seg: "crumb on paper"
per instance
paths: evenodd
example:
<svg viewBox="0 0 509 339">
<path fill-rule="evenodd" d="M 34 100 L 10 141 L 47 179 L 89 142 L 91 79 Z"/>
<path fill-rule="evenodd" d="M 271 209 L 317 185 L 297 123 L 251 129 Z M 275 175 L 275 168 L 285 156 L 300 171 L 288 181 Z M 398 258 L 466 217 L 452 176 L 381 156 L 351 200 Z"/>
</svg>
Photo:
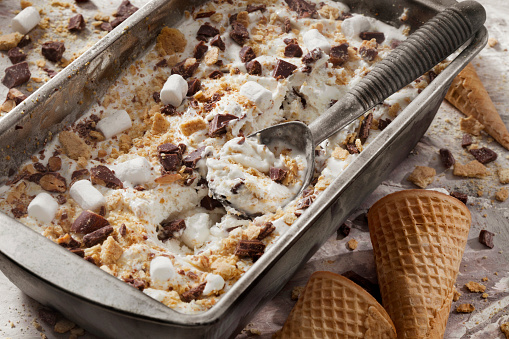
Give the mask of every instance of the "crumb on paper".
<svg viewBox="0 0 509 339">
<path fill-rule="evenodd" d="M 414 170 L 407 179 L 417 186 L 421 188 L 425 188 L 433 181 L 436 174 L 436 170 L 433 168 L 425 166 L 416 166 Z"/>
<path fill-rule="evenodd" d="M 355 250 L 358 246 L 358 241 L 356 239 L 352 239 L 347 242 L 348 249 L 349 248 L 351 250 Z"/>
<path fill-rule="evenodd" d="M 498 43 L 498 40 L 495 38 L 490 37 L 488 40 L 488 46 L 491 48 L 495 47 Z"/>
<path fill-rule="evenodd" d="M 505 184 L 509 183 L 509 168 L 502 168 L 498 170 L 498 172 L 499 180 L 501 184 Z"/>
<path fill-rule="evenodd" d="M 488 281 L 488 277 L 483 277 L 481 280 L 484 282 Z"/>
<path fill-rule="evenodd" d="M 35 319 L 33 319 L 32 324 L 35 329 L 40 332 L 43 331 L 43 328 L 39 322 Z"/>
<path fill-rule="evenodd" d="M 506 322 L 502 324 L 501 323 L 500 328 L 501 332 L 505 334 L 506 338 L 507 339 L 509 339 L 509 322 Z"/>
<path fill-rule="evenodd" d="M 467 117 L 469 118 L 461 118 L 460 121 L 460 129 L 465 132 L 466 132 L 475 136 L 479 136 L 482 129 L 483 130 L 484 129 L 484 125 L 482 124 L 472 116 Z"/>
<path fill-rule="evenodd" d="M 456 308 L 456 312 L 459 313 L 472 313 L 475 309 L 475 308 L 472 304 L 464 303 L 466 304 L 461 304 Z"/>
<path fill-rule="evenodd" d="M 161 56 L 170 55 L 177 53 L 181 53 L 184 51 L 187 44 L 187 41 L 184 35 L 179 29 L 173 28 L 164 27 L 161 31 L 157 38 L 156 47 L 157 50 Z"/>
<path fill-rule="evenodd" d="M 305 288 L 305 286 L 297 286 L 293 288 L 291 294 L 291 300 L 298 300 L 300 296 Z"/>
<path fill-rule="evenodd" d="M 509 192 L 507 188 L 503 187 L 502 187 L 495 193 L 495 197 L 498 201 L 502 202 L 506 201 L 509 196 Z"/>
<path fill-rule="evenodd" d="M 69 331 L 76 326 L 73 322 L 64 318 L 56 322 L 54 327 L 54 331 L 58 333 L 65 333 Z"/>
<path fill-rule="evenodd" d="M 453 300 L 454 302 L 458 301 L 462 294 L 455 288 L 457 287 L 454 287 L 453 296 Z"/>
<path fill-rule="evenodd" d="M 487 291 L 486 290 L 486 286 L 476 282 L 471 281 L 464 285 L 470 292 L 476 292 L 478 293 Z"/>
<path fill-rule="evenodd" d="M 467 177 L 474 178 L 483 178 L 490 174 L 485 166 L 477 160 L 474 160 L 464 165 L 457 162 L 454 165 L 453 174 L 457 176 Z"/>
<path fill-rule="evenodd" d="M 484 293 L 480 296 L 484 299 L 487 299 L 489 295 L 487 294 L 489 293 Z"/>
</svg>

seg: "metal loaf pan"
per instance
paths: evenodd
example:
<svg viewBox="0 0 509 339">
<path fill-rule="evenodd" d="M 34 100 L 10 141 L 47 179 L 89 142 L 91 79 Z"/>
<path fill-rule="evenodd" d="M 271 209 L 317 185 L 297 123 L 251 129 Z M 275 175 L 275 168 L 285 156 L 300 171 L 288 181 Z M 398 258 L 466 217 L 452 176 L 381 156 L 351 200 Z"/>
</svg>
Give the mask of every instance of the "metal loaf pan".
<svg viewBox="0 0 509 339">
<path fill-rule="evenodd" d="M 458 57 L 389 125 L 331 185 L 281 238 L 276 246 L 269 249 L 256 263 L 216 305 L 204 313 L 192 315 L 181 314 L 163 305 L 59 246 L 4 214 L 0 214 L 0 268 L 9 279 L 25 293 L 44 304 L 55 308 L 87 330 L 102 337 L 121 338 L 156 338 L 161 337 L 184 338 L 225 338 L 234 335 L 246 325 L 250 317 L 278 292 L 302 264 L 307 261 L 349 215 L 407 155 L 427 129 L 438 109 L 453 78 L 487 43 L 487 30 L 483 27 Z M 120 71 L 151 46 L 162 25 L 175 25 L 184 14 L 184 10 L 199 5 L 200 1 L 178 1 L 154 0 L 141 9 L 31 96 L 0 121 L 0 155 L 4 161 L 0 162 L 0 176 L 7 176 L 62 128 L 76 120 L 91 104 L 101 96 L 117 77 Z M 414 29 L 447 5 L 454 3 L 449 0 L 343 0 L 355 12 L 366 14 L 396 25 L 400 24 L 399 17 L 405 8 L 409 8 L 407 21 Z"/>
</svg>

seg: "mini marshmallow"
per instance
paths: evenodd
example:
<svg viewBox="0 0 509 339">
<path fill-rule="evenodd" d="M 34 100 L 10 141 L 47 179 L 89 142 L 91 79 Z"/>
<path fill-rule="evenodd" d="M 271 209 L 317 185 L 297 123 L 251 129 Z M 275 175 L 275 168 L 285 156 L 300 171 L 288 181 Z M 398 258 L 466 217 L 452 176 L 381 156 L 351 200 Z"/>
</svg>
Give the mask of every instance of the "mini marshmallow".
<svg viewBox="0 0 509 339">
<path fill-rule="evenodd" d="M 186 80 L 182 76 L 178 74 L 173 74 L 168 78 L 163 87 L 160 93 L 160 98 L 163 104 L 169 104 L 175 107 L 180 106 L 187 93 L 188 89 L 188 85 Z"/>
<path fill-rule="evenodd" d="M 134 186 L 148 182 L 151 178 L 151 165 L 145 157 L 136 157 L 136 158 L 123 162 L 115 166 L 115 174 L 120 180 L 129 182 L 130 184 Z"/>
<path fill-rule="evenodd" d="M 79 180 L 72 185 L 70 189 L 70 195 L 83 210 L 91 210 L 93 211 L 98 209 L 102 206 L 106 205 L 106 200 L 99 190 L 96 189 L 89 180 Z"/>
<path fill-rule="evenodd" d="M 35 218 L 40 221 L 48 223 L 52 221 L 54 218 L 58 209 L 58 203 L 50 194 L 46 193 L 39 193 L 30 203 L 27 209 L 29 216 Z"/>
<path fill-rule="evenodd" d="M 316 48 L 320 48 L 323 51 L 328 54 L 330 52 L 331 46 L 329 42 L 326 37 L 321 34 L 317 29 L 311 29 L 303 35 L 303 38 L 304 44 L 309 51 L 310 51 Z"/>
<path fill-rule="evenodd" d="M 152 281 L 165 282 L 173 278 L 176 274 L 172 263 L 170 259 L 167 257 L 160 256 L 153 259 L 150 263 L 150 273 Z"/>
<path fill-rule="evenodd" d="M 130 117 L 128 113 L 124 110 L 117 110 L 106 117 L 101 119 L 97 124 L 96 127 L 104 136 L 107 139 L 112 137 L 132 127 L 132 122 Z"/>
<path fill-rule="evenodd" d="M 239 93 L 255 103 L 258 108 L 262 111 L 267 110 L 272 104 L 272 92 L 256 82 L 252 81 L 248 81 L 243 85 L 241 87 Z"/>
<path fill-rule="evenodd" d="M 341 26 L 341 30 L 345 37 L 349 38 L 353 38 L 358 37 L 361 32 L 369 31 L 371 28 L 371 23 L 366 17 L 358 15 L 360 16 L 355 16 L 346 19 L 342 22 Z"/>
<path fill-rule="evenodd" d="M 33 6 L 29 6 L 24 9 L 11 20 L 11 24 L 13 29 L 20 33 L 25 35 L 30 31 L 37 26 L 41 19 L 38 11 Z"/>
<path fill-rule="evenodd" d="M 185 219 L 186 227 L 181 237 L 182 242 L 190 248 L 192 249 L 201 246 L 208 239 L 210 234 L 210 230 L 209 230 L 212 225 L 212 223 L 207 213 L 198 213 L 194 215 Z"/>
<path fill-rule="evenodd" d="M 219 275 L 215 274 L 208 274 L 206 277 L 206 284 L 204 289 L 203 292 L 204 295 L 211 295 L 212 293 L 216 293 L 222 289 L 224 287 L 225 283 L 224 279 Z"/>
</svg>

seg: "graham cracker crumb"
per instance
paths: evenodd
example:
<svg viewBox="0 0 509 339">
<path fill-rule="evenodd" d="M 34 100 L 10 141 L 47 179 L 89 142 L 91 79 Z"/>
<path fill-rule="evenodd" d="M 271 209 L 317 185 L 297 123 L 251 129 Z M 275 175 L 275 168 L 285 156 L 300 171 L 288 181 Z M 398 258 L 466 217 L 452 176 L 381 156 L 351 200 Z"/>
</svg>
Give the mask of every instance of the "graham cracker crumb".
<svg viewBox="0 0 509 339">
<path fill-rule="evenodd" d="M 12 48 L 16 47 L 23 37 L 23 35 L 17 32 L 13 33 L 12 33 L 0 36 L 0 50 L 2 50 L 6 51 Z"/>
<path fill-rule="evenodd" d="M 410 181 L 420 188 L 424 188 L 428 186 L 433 180 L 435 175 L 436 175 L 436 170 L 433 168 L 425 166 L 416 166 L 414 170 L 407 179 Z"/>
<path fill-rule="evenodd" d="M 156 47 L 157 51 L 161 56 L 170 55 L 183 52 L 187 44 L 187 40 L 182 32 L 175 28 L 164 27 L 161 31 L 157 38 Z"/>
<path fill-rule="evenodd" d="M 336 20 L 339 16 L 340 14 L 339 9 L 328 5 L 325 5 L 317 11 L 323 17 L 330 20 Z"/>
<path fill-rule="evenodd" d="M 500 330 L 505 334 L 506 338 L 507 339 L 509 339 L 509 322 L 507 322 L 500 325 Z"/>
<path fill-rule="evenodd" d="M 472 116 L 467 117 L 469 118 L 461 118 L 460 123 L 460 129 L 465 132 L 466 132 L 475 136 L 479 136 L 482 129 L 484 129 L 484 125 L 482 124 Z"/>
<path fill-rule="evenodd" d="M 488 278 L 487 277 L 483 277 L 481 280 L 484 282 L 488 281 Z"/>
<path fill-rule="evenodd" d="M 481 163 L 476 160 L 474 160 L 464 165 L 457 162 L 454 165 L 453 174 L 457 176 L 476 178 L 482 178 L 489 175 L 487 168 Z"/>
<path fill-rule="evenodd" d="M 170 126 L 170 124 L 162 114 L 158 112 L 152 117 L 153 122 L 151 130 L 153 134 L 160 134 L 167 131 Z"/>
<path fill-rule="evenodd" d="M 206 65 L 214 65 L 219 59 L 219 48 L 214 46 L 215 47 L 210 48 L 207 53 L 206 53 L 204 58 Z"/>
<path fill-rule="evenodd" d="M 349 156 L 349 152 L 347 150 L 340 147 L 336 147 L 332 153 L 331 156 L 339 160 L 344 160 Z"/>
<path fill-rule="evenodd" d="M 464 285 L 470 292 L 485 292 L 486 288 L 486 286 L 476 282 L 471 281 Z"/>
<path fill-rule="evenodd" d="M 293 288 L 291 294 L 291 300 L 298 300 L 300 296 L 305 288 L 305 286 L 297 286 Z"/>
<path fill-rule="evenodd" d="M 241 24 L 248 29 L 250 21 L 249 18 L 247 11 L 242 11 L 237 14 L 237 22 Z"/>
<path fill-rule="evenodd" d="M 358 246 L 358 241 L 354 239 L 352 239 L 347 242 L 348 249 L 349 248 L 351 250 L 355 250 Z"/>
<path fill-rule="evenodd" d="M 100 254 L 102 262 L 107 265 L 109 264 L 113 264 L 119 259 L 123 252 L 123 251 L 122 247 L 118 244 L 112 236 L 109 236 L 104 242 L 101 248 L 101 254 Z"/>
<path fill-rule="evenodd" d="M 20 2 L 21 9 L 26 9 L 24 8 L 29 7 L 33 5 L 30 1 L 22 0 Z"/>
<path fill-rule="evenodd" d="M 509 196 L 509 192 L 507 188 L 503 187 L 502 186 L 495 194 L 495 198 L 499 201 L 503 202 L 506 201 Z"/>
<path fill-rule="evenodd" d="M 496 46 L 498 44 L 498 40 L 494 38 L 489 38 L 488 41 L 488 46 L 492 48 Z"/>
<path fill-rule="evenodd" d="M 487 299 L 489 295 L 487 294 L 489 293 L 484 293 L 480 296 L 484 299 Z"/>
<path fill-rule="evenodd" d="M 77 160 L 81 157 L 88 159 L 91 157 L 90 147 L 86 144 L 84 140 L 80 138 L 77 134 L 69 131 L 62 131 L 59 135 L 59 141 L 62 145 L 63 150 L 66 155 L 73 160 Z"/>
<path fill-rule="evenodd" d="M 471 304 L 470 304 L 464 303 L 466 304 L 462 304 L 457 307 L 456 310 L 457 313 L 472 313 L 475 309 L 475 307 Z"/>
<path fill-rule="evenodd" d="M 208 125 L 204 120 L 203 118 L 199 117 L 197 117 L 197 118 L 185 121 L 185 122 L 180 125 L 180 128 L 184 136 L 189 136 L 201 130 L 205 129 L 209 126 Z"/>
</svg>

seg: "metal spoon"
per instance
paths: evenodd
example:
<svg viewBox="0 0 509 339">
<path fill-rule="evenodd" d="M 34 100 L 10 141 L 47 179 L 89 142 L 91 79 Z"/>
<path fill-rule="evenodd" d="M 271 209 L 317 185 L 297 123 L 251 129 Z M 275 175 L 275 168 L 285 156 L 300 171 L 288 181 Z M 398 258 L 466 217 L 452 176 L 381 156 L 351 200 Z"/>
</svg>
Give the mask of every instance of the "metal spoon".
<svg viewBox="0 0 509 339">
<path fill-rule="evenodd" d="M 313 177 L 315 157 L 315 148 L 323 141 L 340 130 L 391 95 L 413 81 L 450 55 L 459 48 L 481 28 L 485 21 L 486 15 L 484 8 L 478 3 L 474 1 L 463 1 L 441 12 L 418 29 L 380 62 L 340 100 L 308 126 L 300 122 L 288 122 L 269 127 L 248 136 L 258 138 L 260 143 L 268 146 L 276 144 L 284 144 L 296 152 L 306 154 L 307 168 L 302 187 L 296 197 L 310 184 Z M 246 215 L 241 206 L 231 206 Z"/>
</svg>

